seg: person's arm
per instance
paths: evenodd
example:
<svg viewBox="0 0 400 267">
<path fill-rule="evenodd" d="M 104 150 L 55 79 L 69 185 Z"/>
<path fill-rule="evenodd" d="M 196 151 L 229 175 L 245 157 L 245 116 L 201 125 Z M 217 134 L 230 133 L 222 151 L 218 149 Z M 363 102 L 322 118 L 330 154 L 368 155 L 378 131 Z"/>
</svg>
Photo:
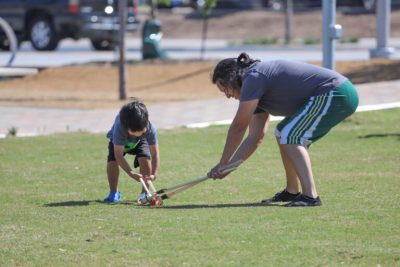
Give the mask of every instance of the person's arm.
<svg viewBox="0 0 400 267">
<path fill-rule="evenodd" d="M 156 145 L 150 145 L 149 147 L 151 155 L 152 160 L 151 158 L 152 173 L 150 173 L 154 176 L 154 180 L 155 180 L 158 174 L 158 173 L 160 166 L 160 159 L 159 148 L 158 144 L 154 144 Z"/>
<path fill-rule="evenodd" d="M 250 101 L 246 101 L 239 104 L 238 110 L 230 126 L 227 136 L 226 142 L 224 148 L 223 153 L 220 160 L 220 164 L 225 165 L 229 162 L 232 156 L 242 141 L 244 135 L 249 125 L 252 118 L 253 113 L 257 106 L 258 100 L 252 100 Z"/>
<path fill-rule="evenodd" d="M 213 168 L 212 168 L 208 174 L 209 177 L 216 178 L 222 178 L 226 176 L 219 171 L 230 162 L 233 155 L 239 146 L 243 139 L 243 137 L 252 119 L 253 114 L 258 104 L 258 100 L 251 100 L 249 101 L 240 102 L 238 110 L 235 116 L 229 129 L 226 141 L 222 155 L 219 163 Z M 235 158 L 235 160 L 239 160 L 239 158 Z"/>
<path fill-rule="evenodd" d="M 126 160 L 123 155 L 124 151 L 124 146 L 122 145 L 118 145 L 114 144 L 114 150 L 115 158 L 118 164 L 130 177 L 139 182 L 142 177 L 142 175 L 137 173 L 134 173 L 129 164 Z"/>
<path fill-rule="evenodd" d="M 250 123 L 248 136 L 242 143 L 233 156 L 230 161 L 230 163 L 235 162 L 239 160 L 245 160 L 251 156 L 252 154 L 262 142 L 262 141 L 267 129 L 269 121 L 269 117 L 270 117 L 268 113 L 264 112 L 265 113 L 258 113 L 253 115 Z"/>
</svg>

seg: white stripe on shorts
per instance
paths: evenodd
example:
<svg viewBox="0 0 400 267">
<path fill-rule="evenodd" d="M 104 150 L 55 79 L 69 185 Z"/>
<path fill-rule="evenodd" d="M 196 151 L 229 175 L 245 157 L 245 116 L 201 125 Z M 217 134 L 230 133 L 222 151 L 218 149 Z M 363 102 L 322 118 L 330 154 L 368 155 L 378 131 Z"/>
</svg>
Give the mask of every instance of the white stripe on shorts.
<svg viewBox="0 0 400 267">
<path fill-rule="evenodd" d="M 287 138 L 289 133 L 291 130 L 304 115 L 309 111 L 312 106 L 313 102 L 314 103 L 315 98 L 314 96 L 310 98 L 310 100 L 304 110 L 297 116 L 288 124 L 283 128 L 281 133 L 280 134 L 280 144 L 287 144 L 288 142 Z"/>
<path fill-rule="evenodd" d="M 296 125 L 301 128 L 295 130 L 292 134 L 300 133 L 304 132 L 303 136 L 299 136 L 301 139 L 301 144 L 308 146 L 311 144 L 310 138 L 317 127 L 323 116 L 326 115 L 327 111 L 330 107 L 333 95 L 333 91 L 330 91 L 326 97 L 328 97 L 327 101 L 320 98 L 324 96 L 311 97 L 309 101 L 303 111 L 299 114 L 289 123 L 282 129 L 282 132 L 277 135 L 280 139 L 280 144 L 289 144 L 288 135 Z M 300 119 L 304 119 L 304 115 L 313 110 L 311 109 L 318 109 L 313 111 L 313 112 L 318 110 L 318 112 L 322 110 L 322 112 L 316 116 L 314 123 L 311 126 L 307 123 L 315 119 L 309 117 L 308 121 L 301 122 L 303 124 L 297 125 Z M 325 102 L 325 106 L 320 106 L 320 105 Z"/>
<path fill-rule="evenodd" d="M 328 99 L 326 104 L 323 110 L 323 111 L 318 117 L 310 128 L 305 132 L 304 137 L 307 141 L 310 137 L 312 137 L 313 132 L 314 132 L 323 116 L 324 116 L 327 114 L 327 110 L 328 110 L 331 104 L 333 96 L 333 90 L 329 92 Z"/>
</svg>

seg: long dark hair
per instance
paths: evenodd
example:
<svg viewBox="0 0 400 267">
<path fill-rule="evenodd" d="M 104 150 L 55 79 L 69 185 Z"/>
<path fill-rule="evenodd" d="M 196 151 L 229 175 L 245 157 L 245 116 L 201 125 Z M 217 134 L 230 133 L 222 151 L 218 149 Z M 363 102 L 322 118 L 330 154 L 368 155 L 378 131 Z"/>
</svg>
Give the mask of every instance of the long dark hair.
<svg viewBox="0 0 400 267">
<path fill-rule="evenodd" d="M 250 58 L 248 54 L 243 52 L 236 58 L 230 58 L 224 59 L 219 62 L 214 69 L 212 73 L 212 77 L 211 79 L 213 84 L 218 83 L 225 87 L 228 87 L 238 91 L 242 85 L 242 79 L 244 75 L 247 68 L 256 62 L 259 62 L 259 60 L 255 60 Z"/>
</svg>

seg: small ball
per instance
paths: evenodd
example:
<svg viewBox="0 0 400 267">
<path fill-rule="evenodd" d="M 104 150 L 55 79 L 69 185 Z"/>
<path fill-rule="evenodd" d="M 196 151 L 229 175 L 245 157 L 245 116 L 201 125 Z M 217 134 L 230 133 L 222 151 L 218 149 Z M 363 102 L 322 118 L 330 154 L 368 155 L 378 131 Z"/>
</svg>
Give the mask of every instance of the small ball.
<svg viewBox="0 0 400 267">
<path fill-rule="evenodd" d="M 157 206 L 162 206 L 163 204 L 163 202 L 161 198 L 157 198 L 159 199 L 156 199 L 155 204 Z"/>
</svg>

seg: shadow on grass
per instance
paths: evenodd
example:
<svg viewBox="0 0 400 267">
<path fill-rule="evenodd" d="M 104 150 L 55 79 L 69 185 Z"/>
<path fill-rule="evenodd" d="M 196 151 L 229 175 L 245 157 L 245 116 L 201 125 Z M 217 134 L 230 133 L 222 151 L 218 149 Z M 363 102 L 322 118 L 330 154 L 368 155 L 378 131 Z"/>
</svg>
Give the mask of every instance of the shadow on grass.
<svg viewBox="0 0 400 267">
<path fill-rule="evenodd" d="M 80 206 L 87 206 L 91 204 L 92 203 L 104 203 L 103 201 L 99 200 L 83 200 L 79 201 L 69 201 L 61 202 L 49 203 L 42 205 L 45 207 L 63 207 Z"/>
<path fill-rule="evenodd" d="M 369 134 L 357 137 L 362 139 L 375 138 L 379 138 L 392 137 L 396 137 L 400 138 L 400 133 L 388 133 L 384 134 Z"/>
<path fill-rule="evenodd" d="M 251 207 L 274 206 L 281 206 L 283 205 L 273 203 L 267 204 L 257 202 L 255 203 L 243 203 L 221 204 L 212 205 L 204 204 L 194 204 L 163 206 L 158 206 L 154 207 L 150 206 L 143 206 L 137 205 L 136 201 L 124 201 L 117 203 L 107 203 L 101 200 L 82 200 L 80 201 L 69 201 L 61 202 L 49 203 L 42 205 L 45 207 L 66 207 L 85 206 L 89 206 L 90 204 L 97 203 L 107 205 L 134 205 L 140 208 L 148 208 L 171 209 L 193 209 L 216 208 L 230 208 Z"/>
<path fill-rule="evenodd" d="M 194 209 L 213 208 L 235 208 L 250 207 L 254 207 L 275 206 L 283 206 L 279 204 L 272 204 L 274 203 L 266 204 L 257 202 L 255 203 L 242 203 L 222 204 L 211 205 L 203 204 L 191 204 L 183 205 L 165 206 L 157 207 L 155 208 L 166 209 Z"/>
<path fill-rule="evenodd" d="M 61 202 L 49 203 L 42 205 L 45 207 L 64 207 L 83 206 L 87 206 L 93 203 L 98 203 L 106 205 L 129 205 L 136 204 L 136 202 L 132 201 L 124 201 L 117 203 L 107 203 L 101 200 L 82 200 L 78 201 L 69 201 Z"/>
</svg>

